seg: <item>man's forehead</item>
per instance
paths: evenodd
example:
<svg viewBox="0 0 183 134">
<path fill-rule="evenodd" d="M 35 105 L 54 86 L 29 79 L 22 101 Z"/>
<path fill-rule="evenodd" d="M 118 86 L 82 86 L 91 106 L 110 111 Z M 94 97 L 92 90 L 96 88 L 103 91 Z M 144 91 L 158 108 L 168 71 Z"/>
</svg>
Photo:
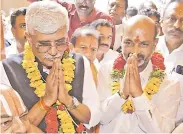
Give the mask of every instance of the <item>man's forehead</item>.
<svg viewBox="0 0 183 134">
<path fill-rule="evenodd" d="M 93 45 L 99 44 L 98 43 L 97 38 L 93 36 L 87 35 L 81 35 L 80 37 L 79 35 L 76 41 L 77 44 L 83 45 L 84 42 L 84 45 L 90 45 L 88 44 Z"/>
<path fill-rule="evenodd" d="M 109 0 L 109 3 L 114 3 L 112 2 L 121 3 L 125 3 L 125 1 L 123 0 Z"/>
<path fill-rule="evenodd" d="M 170 4 L 167 9 L 166 11 L 167 15 L 174 14 L 174 15 L 178 14 L 182 14 L 183 16 L 183 2 L 181 3 L 175 2 L 171 4 Z"/>
</svg>

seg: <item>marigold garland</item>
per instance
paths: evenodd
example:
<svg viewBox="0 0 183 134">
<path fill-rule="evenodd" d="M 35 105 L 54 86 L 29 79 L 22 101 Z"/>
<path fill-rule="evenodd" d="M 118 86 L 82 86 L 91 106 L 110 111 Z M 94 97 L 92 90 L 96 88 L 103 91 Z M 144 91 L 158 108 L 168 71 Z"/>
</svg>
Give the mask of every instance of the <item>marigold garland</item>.
<svg viewBox="0 0 183 134">
<path fill-rule="evenodd" d="M 62 105 L 57 99 L 57 101 L 53 106 L 48 112 L 45 118 L 45 120 L 47 124 L 46 129 L 47 133 L 55 133 L 59 132 L 66 133 L 75 133 L 75 129 L 71 118 L 66 111 L 66 109 L 60 107 L 63 107 L 63 103 Z M 38 69 L 38 64 L 35 60 L 35 57 L 29 44 L 30 43 L 26 43 L 25 45 L 24 54 L 22 65 L 22 66 L 25 70 L 27 74 L 27 76 L 30 80 L 30 87 L 35 88 L 35 89 L 34 93 L 39 97 L 40 97 L 44 96 L 45 92 L 46 85 L 41 78 L 41 74 L 39 70 Z M 61 63 L 62 68 L 64 76 L 65 83 L 66 89 L 68 92 L 73 89 L 71 84 L 74 78 L 75 64 L 74 66 L 75 60 L 71 57 L 73 56 L 70 56 L 68 51 L 65 51 Z M 60 120 L 60 128 L 58 128 L 58 123 L 59 125 L 57 118 Z"/>
<path fill-rule="evenodd" d="M 149 99 L 151 100 L 153 95 L 157 93 L 159 90 L 160 86 L 163 81 L 165 74 L 164 69 L 165 71 L 164 59 L 162 55 L 158 52 L 154 52 L 151 58 L 151 61 L 153 65 L 153 70 L 150 75 L 149 80 L 144 90 L 144 92 Z M 118 90 L 119 92 L 120 86 L 120 79 L 124 77 L 125 71 L 124 67 L 126 63 L 126 62 L 121 55 L 115 60 L 115 61 L 113 65 L 113 70 L 111 74 L 111 79 L 112 77 L 113 81 L 111 85 L 112 87 L 112 94 L 115 94 Z M 124 113 L 128 113 L 129 111 L 133 111 L 134 113 L 135 108 L 132 101 L 129 98 L 122 106 L 122 110 Z"/>
</svg>

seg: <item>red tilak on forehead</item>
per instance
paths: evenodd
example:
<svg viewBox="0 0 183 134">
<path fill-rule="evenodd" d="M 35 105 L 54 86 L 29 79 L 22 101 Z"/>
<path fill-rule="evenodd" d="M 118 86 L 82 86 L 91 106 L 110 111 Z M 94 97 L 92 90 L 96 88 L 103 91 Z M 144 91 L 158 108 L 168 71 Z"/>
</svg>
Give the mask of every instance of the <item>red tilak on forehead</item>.
<svg viewBox="0 0 183 134">
<path fill-rule="evenodd" d="M 140 40 L 139 36 L 137 36 L 134 41 L 136 42 L 134 43 L 139 43 L 140 41 Z"/>
</svg>

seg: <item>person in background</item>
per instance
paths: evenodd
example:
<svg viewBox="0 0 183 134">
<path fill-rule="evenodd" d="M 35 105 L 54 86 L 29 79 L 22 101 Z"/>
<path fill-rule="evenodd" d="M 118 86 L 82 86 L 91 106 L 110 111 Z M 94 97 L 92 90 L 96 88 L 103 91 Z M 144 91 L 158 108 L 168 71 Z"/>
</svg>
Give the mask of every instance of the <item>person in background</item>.
<svg viewBox="0 0 183 134">
<path fill-rule="evenodd" d="M 108 62 L 112 60 L 113 61 L 119 54 L 119 53 L 111 49 L 110 49 L 112 42 L 112 34 L 113 36 L 112 27 L 113 27 L 112 23 L 111 23 L 107 20 L 103 19 L 99 19 L 90 24 L 90 26 L 98 31 L 99 31 L 100 35 L 99 40 L 99 45 L 97 53 L 97 56 L 96 56 L 100 65 L 100 66 L 107 62 Z"/>
<path fill-rule="evenodd" d="M 122 20 L 125 16 L 126 12 L 126 10 L 128 7 L 128 0 L 108 0 L 108 13 L 112 18 L 114 20 L 115 28 L 115 39 L 114 46 L 112 43 L 111 48 L 116 51 L 121 52 L 121 47 L 120 49 L 121 44 L 121 40 L 123 33 L 122 34 L 123 29 L 122 31 L 123 27 Z"/>
<path fill-rule="evenodd" d="M 132 7 L 128 7 L 126 11 L 126 16 L 127 20 L 132 17 L 138 14 L 138 9 L 136 7 L 130 6 Z"/>
<path fill-rule="evenodd" d="M 8 87 L 8 86 L 0 84 L 0 111 L 1 109 L 0 116 L 0 133 L 43 133 L 41 130 L 29 122 L 29 120 L 27 117 L 28 110 L 27 109 L 25 106 L 23 101 L 17 92 L 13 89 Z"/>
<path fill-rule="evenodd" d="M 21 7 L 23 8 L 20 8 L 16 10 L 12 13 L 10 17 L 11 27 L 11 31 L 15 39 L 14 43 L 11 44 L 11 46 L 6 48 L 6 53 L 7 57 L 8 57 L 14 54 L 18 54 L 23 52 L 24 51 L 24 47 L 26 40 L 25 33 L 24 35 L 26 27 L 25 21 L 26 9 L 27 11 L 26 7 Z"/>
<path fill-rule="evenodd" d="M 163 35 L 162 28 L 160 24 L 160 13 L 156 10 L 152 8 L 147 8 L 139 10 L 139 13 L 137 14 L 141 15 L 145 15 L 149 17 L 155 22 L 158 29 L 158 36 L 162 36 Z"/>
<path fill-rule="evenodd" d="M 96 30 L 93 29 L 88 26 L 90 25 L 86 26 L 76 29 L 72 36 L 71 40 L 72 46 L 72 48 L 71 46 L 73 52 L 79 53 L 83 55 L 89 60 L 94 82 L 95 82 L 96 88 L 98 81 L 97 76 L 100 65 L 98 65 L 98 60 L 97 62 L 96 55 L 98 50 L 99 38 L 100 33 Z M 97 133 L 98 131 L 98 125 L 96 126 L 91 128 L 88 132 L 93 133 Z"/>
<path fill-rule="evenodd" d="M 123 19 L 123 23 L 124 23 L 130 18 L 138 14 L 138 9 L 135 7 L 132 6 L 127 8 L 125 17 Z"/>
<path fill-rule="evenodd" d="M 88 26 L 86 26 L 76 29 L 71 38 L 72 48 L 73 52 L 79 53 L 83 55 L 89 60 L 91 69 L 92 71 L 94 81 L 96 86 L 97 86 L 97 73 L 99 69 L 99 66 L 97 61 L 96 60 L 96 55 L 98 50 L 99 38 L 100 33 L 96 30 L 92 29 Z"/>
<path fill-rule="evenodd" d="M 160 37 L 156 49 L 162 53 L 165 58 L 165 63 L 167 67 L 167 71 L 169 74 L 170 75 L 180 81 L 181 85 L 181 100 L 177 115 L 176 122 L 176 126 L 177 126 L 181 123 L 183 123 L 183 59 L 182 61 L 183 54 L 183 1 L 181 0 L 171 0 L 167 5 L 164 10 L 163 13 L 161 24 L 164 35 Z"/>
<path fill-rule="evenodd" d="M 146 1 L 145 1 L 139 6 L 139 10 L 147 8 L 149 8 L 157 10 L 157 7 L 153 1 L 149 0 Z"/>
</svg>

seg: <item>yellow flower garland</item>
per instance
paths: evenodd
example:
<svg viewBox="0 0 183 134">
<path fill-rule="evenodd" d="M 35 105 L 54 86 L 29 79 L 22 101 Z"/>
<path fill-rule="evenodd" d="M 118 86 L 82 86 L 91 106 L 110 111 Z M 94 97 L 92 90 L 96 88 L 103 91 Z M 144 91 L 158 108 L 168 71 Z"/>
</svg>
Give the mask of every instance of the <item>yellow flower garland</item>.
<svg viewBox="0 0 183 134">
<path fill-rule="evenodd" d="M 159 68 L 158 68 L 154 70 L 153 70 L 149 78 L 149 80 L 144 90 L 145 95 L 151 100 L 153 95 L 157 93 L 159 90 L 160 86 L 163 81 L 164 77 L 165 73 L 164 75 L 164 70 L 163 70 Z M 130 101 L 130 97 L 122 106 L 122 110 L 124 113 L 128 113 L 129 111 L 133 111 L 134 113 L 135 108 L 133 103 L 131 99 Z M 116 79 L 112 82 L 111 87 L 112 85 L 112 94 L 114 94 L 119 91 L 120 87 L 120 80 L 119 77 L 116 81 Z M 122 77 L 123 79 L 124 74 Z M 157 52 L 154 53 L 157 54 Z"/>
<path fill-rule="evenodd" d="M 39 97 L 40 97 L 44 96 L 45 92 L 46 85 L 41 78 L 41 74 L 39 70 L 38 69 L 38 64 L 35 60 L 35 57 L 29 44 L 30 43 L 26 43 L 25 45 L 24 54 L 22 65 L 22 66 L 25 70 L 27 74 L 27 76 L 30 80 L 30 87 L 35 88 L 35 89 L 34 93 Z M 64 76 L 65 83 L 66 89 L 68 92 L 73 89 L 72 88 L 71 82 L 73 81 L 74 77 L 75 64 L 74 66 L 75 60 L 70 56 L 65 56 L 61 62 L 61 64 Z M 62 132 L 67 133 L 75 133 L 75 129 L 71 118 L 66 111 L 57 110 L 57 115 L 60 120 L 60 121 Z M 58 100 L 57 100 L 56 104 L 58 105 L 61 104 Z"/>
</svg>

